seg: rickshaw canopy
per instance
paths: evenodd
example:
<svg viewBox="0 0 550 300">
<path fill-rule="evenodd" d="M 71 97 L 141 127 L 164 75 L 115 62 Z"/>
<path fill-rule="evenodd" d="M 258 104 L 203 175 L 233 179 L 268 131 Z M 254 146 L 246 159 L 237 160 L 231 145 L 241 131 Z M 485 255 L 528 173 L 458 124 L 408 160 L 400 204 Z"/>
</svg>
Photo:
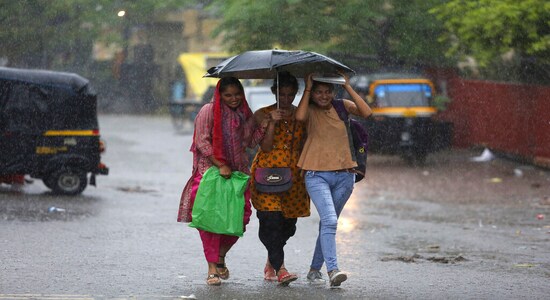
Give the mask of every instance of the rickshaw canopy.
<svg viewBox="0 0 550 300">
<path fill-rule="evenodd" d="M 33 70 L 17 69 L 0 67 L 0 129 L 11 132 L 43 133 L 50 130 L 83 129 L 92 130 L 98 129 L 97 114 L 97 99 L 95 91 L 91 88 L 88 80 L 76 74 L 70 73 L 40 70 Z"/>
<path fill-rule="evenodd" d="M 177 59 L 183 70 L 186 78 L 188 91 L 193 99 L 200 99 L 210 86 L 215 86 L 219 79 L 217 78 L 203 78 L 203 76 L 207 70 L 230 56 L 229 54 L 221 52 L 215 52 L 211 53 L 205 52 L 198 52 L 194 53 L 183 53 L 179 55 Z"/>
</svg>

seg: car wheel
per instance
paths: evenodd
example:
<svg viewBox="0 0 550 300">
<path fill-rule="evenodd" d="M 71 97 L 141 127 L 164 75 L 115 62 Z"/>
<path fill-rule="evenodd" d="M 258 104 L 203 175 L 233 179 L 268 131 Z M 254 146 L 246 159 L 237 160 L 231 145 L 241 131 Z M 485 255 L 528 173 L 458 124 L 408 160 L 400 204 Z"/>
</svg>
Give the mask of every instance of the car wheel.
<svg viewBox="0 0 550 300">
<path fill-rule="evenodd" d="M 76 195 L 81 193 L 86 188 L 87 184 L 87 173 L 81 170 L 75 169 L 63 168 L 51 174 L 51 175 L 48 179 L 44 180 L 45 185 L 52 189 L 54 193 L 58 194 L 69 195 Z"/>
</svg>

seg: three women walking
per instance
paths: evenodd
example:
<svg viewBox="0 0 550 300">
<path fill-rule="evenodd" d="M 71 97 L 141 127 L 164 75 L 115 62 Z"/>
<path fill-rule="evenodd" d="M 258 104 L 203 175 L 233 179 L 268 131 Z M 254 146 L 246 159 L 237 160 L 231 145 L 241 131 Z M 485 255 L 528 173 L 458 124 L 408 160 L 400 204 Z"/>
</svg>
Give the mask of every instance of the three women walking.
<svg viewBox="0 0 550 300">
<path fill-rule="evenodd" d="M 193 154 L 193 172 L 182 193 L 178 217 L 179 222 L 190 222 L 194 199 L 203 174 L 209 167 L 216 166 L 223 178 L 230 178 L 232 170 L 254 175 L 261 168 L 289 168 L 292 175 L 292 185 L 288 190 L 276 193 L 261 191 L 251 182 L 244 194 L 245 201 L 243 222 L 244 226 L 249 222 L 251 213 L 250 197 L 259 221 L 259 238 L 267 250 L 267 259 L 264 269 L 264 279 L 277 281 L 282 285 L 287 285 L 298 278 L 296 274 L 288 272 L 285 265 L 284 245 L 296 232 L 297 218 L 309 216 L 309 197 L 314 204 L 320 217 L 319 231 L 307 279 L 312 282 L 325 282 L 320 270 L 325 263 L 331 288 L 339 286 L 347 279 L 347 274 L 339 270 L 335 240 L 338 218 L 351 194 L 355 180 L 353 169 L 357 164 L 352 158 L 345 124 L 339 117 L 332 104 L 335 97 L 333 84 L 313 80 L 311 74 L 306 76 L 304 93 L 297 109 L 292 103 L 298 90 L 298 83 L 295 77 L 287 73 L 282 73 L 272 87 L 278 103 L 260 109 L 253 116 L 247 104 L 241 83 L 234 77 L 222 78 L 218 83 L 213 100 L 202 108 L 195 121 L 195 129 L 191 150 Z M 229 271 L 225 263 L 225 256 L 239 238 L 199 230 L 208 267 L 207 285 L 221 285 L 221 279 L 229 279 Z M 370 106 L 352 89 L 347 75 L 341 74 L 345 79 L 344 89 L 351 95 L 352 100 L 342 100 L 347 113 L 367 118 L 371 113 Z M 246 147 L 251 148 L 260 145 L 250 170 Z"/>
</svg>

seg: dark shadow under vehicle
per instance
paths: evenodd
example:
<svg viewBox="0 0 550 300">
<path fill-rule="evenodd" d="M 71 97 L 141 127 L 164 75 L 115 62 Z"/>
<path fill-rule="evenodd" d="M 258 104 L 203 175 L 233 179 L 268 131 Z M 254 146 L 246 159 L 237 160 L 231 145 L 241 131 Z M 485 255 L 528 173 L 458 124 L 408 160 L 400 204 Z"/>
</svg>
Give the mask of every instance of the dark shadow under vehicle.
<svg viewBox="0 0 550 300">
<path fill-rule="evenodd" d="M 87 79 L 75 74 L 40 70 L 28 70 L 8 68 L 0 68 L 0 176 L 13 175 L 29 175 L 34 178 L 42 179 L 45 185 L 56 193 L 71 195 L 80 194 L 88 184 L 95 185 L 95 174 L 108 174 L 108 169 L 101 161 L 101 153 L 105 149 L 100 137 L 97 115 L 97 98 Z"/>
</svg>

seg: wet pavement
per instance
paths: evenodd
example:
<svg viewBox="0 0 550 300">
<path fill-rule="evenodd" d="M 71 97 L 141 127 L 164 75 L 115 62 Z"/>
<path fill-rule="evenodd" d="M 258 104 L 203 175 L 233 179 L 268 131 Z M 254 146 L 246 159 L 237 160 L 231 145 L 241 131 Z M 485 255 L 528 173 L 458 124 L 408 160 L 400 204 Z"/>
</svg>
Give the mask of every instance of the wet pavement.
<svg viewBox="0 0 550 300">
<path fill-rule="evenodd" d="M 0 299 L 318 299 L 547 299 L 550 291 L 550 171 L 499 158 L 486 162 L 472 162 L 470 158 L 480 155 L 481 150 L 453 150 L 429 156 L 425 167 L 409 167 L 398 158 L 373 155 L 369 157 L 367 178 L 358 184 L 340 219 L 337 238 L 340 268 L 350 275 L 340 289 L 331 290 L 325 285 L 310 285 L 305 279 L 316 238 L 318 218 L 312 206 L 312 217 L 299 219 L 297 232 L 286 247 L 286 265 L 290 271 L 298 273 L 300 279 L 286 288 L 264 281 L 262 272 L 267 254 L 257 237 L 258 223 L 254 215 L 244 236 L 226 257 L 231 276 L 221 287 L 205 286 L 206 269 L 199 237 L 195 230 L 175 222 L 180 193 L 191 171 L 190 132 L 175 133 L 168 117 L 100 116 L 101 133 L 108 147 L 103 161 L 112 169 L 110 175 L 97 177 L 98 187 L 89 187 L 79 197 L 60 197 L 51 194 L 38 179 L 18 192 L 6 185 L 0 186 Z M 66 210 L 49 213 L 52 206 Z"/>
</svg>

